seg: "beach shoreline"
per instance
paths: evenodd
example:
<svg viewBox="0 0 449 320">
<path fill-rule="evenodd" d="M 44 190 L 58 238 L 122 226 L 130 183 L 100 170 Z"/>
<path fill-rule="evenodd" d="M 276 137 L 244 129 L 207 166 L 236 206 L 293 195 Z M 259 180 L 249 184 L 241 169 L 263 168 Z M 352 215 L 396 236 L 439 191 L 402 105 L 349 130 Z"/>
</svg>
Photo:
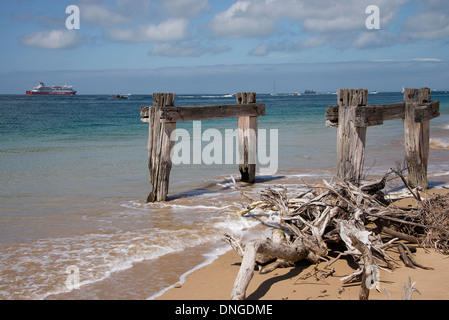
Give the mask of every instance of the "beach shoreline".
<svg viewBox="0 0 449 320">
<path fill-rule="evenodd" d="M 319 275 L 329 272 L 326 262 L 322 262 L 317 265 L 302 260 L 293 267 L 277 269 L 267 274 L 259 274 L 256 270 L 247 290 L 246 300 L 359 300 L 360 281 L 358 280 L 344 285 L 340 279 L 353 273 L 355 265 L 351 257 L 339 259 L 333 266 L 334 270 L 331 276 L 322 279 Z M 449 300 L 449 260 L 447 256 L 437 252 L 432 248 L 418 248 L 414 255 L 416 260 L 432 270 L 427 270 L 419 268 L 414 269 L 408 268 L 401 262 L 396 248 L 388 251 L 399 265 L 394 271 L 381 269 L 379 274 L 381 291 L 370 290 L 369 300 L 402 300 L 404 286 L 411 282 L 418 291 L 413 293 L 412 300 Z M 191 271 L 180 281 L 154 296 L 154 300 L 230 300 L 232 288 L 240 267 L 242 259 L 234 250 L 230 249 L 210 263 Z M 430 189 L 428 193 L 449 193 L 446 188 Z M 413 199 L 402 199 L 400 205 L 407 206 L 415 204 Z"/>
<path fill-rule="evenodd" d="M 271 273 L 262 275 L 256 271 L 248 287 L 246 300 L 358 300 L 360 285 L 359 281 L 343 285 L 339 279 L 354 272 L 351 267 L 352 261 L 345 259 L 341 259 L 334 264 L 335 274 L 321 282 L 312 277 L 305 279 L 308 275 L 315 273 L 315 266 L 307 262 L 300 262 L 296 267 L 277 269 Z M 408 277 L 419 291 L 413 294 L 412 300 L 449 300 L 449 259 L 431 249 L 427 251 L 419 249 L 415 256 L 417 260 L 422 262 L 435 270 L 413 269 L 402 266 L 390 273 L 381 269 L 380 274 L 381 291 L 371 290 L 369 300 L 388 300 L 387 290 L 393 300 L 401 300 L 403 288 L 408 282 Z M 155 301 L 162 300 L 230 300 L 232 288 L 240 266 L 241 258 L 234 251 L 230 250 L 211 263 L 198 269 L 187 275 L 185 282 L 178 283 L 159 296 L 155 297 Z M 325 263 L 320 263 L 316 269 L 324 271 Z"/>
<path fill-rule="evenodd" d="M 113 273 L 107 278 L 99 282 L 83 286 L 78 290 L 50 295 L 45 300 L 152 300 L 156 301 L 165 300 L 228 300 L 242 260 L 228 245 L 215 243 L 189 248 L 184 251 L 169 254 L 154 260 L 135 263 L 131 268 Z M 305 261 L 298 263 L 295 267 L 277 269 L 270 273 L 262 275 L 256 271 L 247 291 L 247 300 L 357 300 L 360 286 L 360 281 L 343 285 L 339 279 L 353 273 L 356 266 L 350 257 L 341 259 L 334 264 L 335 273 L 323 281 L 317 281 L 315 277 L 309 275 L 322 273 L 327 271 L 325 263 L 320 263 L 317 267 Z M 388 299 L 384 286 L 395 300 L 401 299 L 403 287 L 408 281 L 409 275 L 412 282 L 417 282 L 416 286 L 422 295 L 415 293 L 412 298 L 418 300 L 449 300 L 449 259 L 433 250 L 418 249 L 415 255 L 417 261 L 426 266 L 434 268 L 436 270 L 407 269 L 399 259 L 397 252 L 391 253 L 401 266 L 390 273 L 384 270 L 380 272 L 381 291 L 371 290 L 370 299 L 383 300 Z M 248 229 L 241 234 L 246 241 L 266 235 L 267 228 L 259 225 Z M 170 285 L 162 286 L 155 292 L 148 291 L 156 279 L 160 281 L 160 274 L 164 275 L 162 280 Z M 441 187 L 441 180 L 439 186 L 429 190 L 429 193 L 449 193 L 448 189 Z M 403 206 L 414 205 L 414 200 L 409 198 L 401 200 Z M 319 180 L 315 177 L 308 181 L 311 185 Z M 272 182 L 264 182 L 264 186 L 270 186 Z M 167 267 L 172 271 L 167 275 Z M 309 276 L 306 280 L 300 278 Z"/>
</svg>

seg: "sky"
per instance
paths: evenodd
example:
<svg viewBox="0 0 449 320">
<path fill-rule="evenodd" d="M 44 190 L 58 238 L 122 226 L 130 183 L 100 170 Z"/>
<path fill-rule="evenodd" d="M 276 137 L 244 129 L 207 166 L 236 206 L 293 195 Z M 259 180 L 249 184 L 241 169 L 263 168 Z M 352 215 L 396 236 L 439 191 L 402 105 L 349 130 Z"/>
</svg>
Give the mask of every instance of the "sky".
<svg viewBox="0 0 449 320">
<path fill-rule="evenodd" d="M 119 93 L 150 94 L 154 92 L 197 93 L 233 93 L 243 91 L 270 93 L 276 88 L 277 93 L 301 92 L 309 88 L 321 92 L 333 92 L 340 88 L 366 88 L 372 91 L 400 91 L 403 86 L 417 88 L 425 86 L 438 90 L 449 90 L 449 3 L 445 0 L 212 0 L 8 0 L 0 12 L 0 94 L 21 94 L 42 82 L 48 85 L 72 84 L 79 94 L 115 94 Z M 76 20 L 76 11 L 68 10 L 74 6 L 80 11 Z"/>
</svg>

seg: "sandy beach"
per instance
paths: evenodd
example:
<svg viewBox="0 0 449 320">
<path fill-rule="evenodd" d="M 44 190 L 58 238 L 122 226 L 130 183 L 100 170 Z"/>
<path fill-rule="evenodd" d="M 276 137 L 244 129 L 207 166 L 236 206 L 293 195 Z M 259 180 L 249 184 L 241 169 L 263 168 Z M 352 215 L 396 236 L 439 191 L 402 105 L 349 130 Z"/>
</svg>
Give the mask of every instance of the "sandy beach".
<svg viewBox="0 0 449 320">
<path fill-rule="evenodd" d="M 358 300 L 360 281 L 345 285 L 341 284 L 340 278 L 349 275 L 354 271 L 351 267 L 352 261 L 348 260 L 341 260 L 334 264 L 335 274 L 322 281 L 317 281 L 314 276 L 304 279 L 310 274 L 315 273 L 315 265 L 304 262 L 293 268 L 286 268 L 278 269 L 271 273 L 262 275 L 256 271 L 247 291 L 247 300 Z M 415 288 L 420 291 L 413 294 L 413 300 L 449 300 L 449 259 L 433 250 L 426 252 L 420 248 L 415 256 L 417 260 L 435 269 L 434 270 L 412 269 L 402 266 L 390 273 L 381 269 L 380 273 L 381 291 L 371 290 L 370 295 L 370 300 L 387 300 L 386 287 L 393 300 L 402 300 L 403 285 L 408 283 L 408 276 L 412 282 L 416 282 Z M 234 282 L 240 266 L 241 258 L 233 251 L 229 251 L 211 264 L 200 269 L 187 276 L 185 283 L 179 285 L 169 290 L 155 300 L 229 300 Z M 320 270 L 324 270 L 326 264 L 322 263 L 316 267 Z"/>
<path fill-rule="evenodd" d="M 355 265 L 351 257 L 343 258 L 332 265 L 334 271 L 332 275 L 324 279 L 319 276 L 329 271 L 326 261 L 316 265 L 305 262 L 301 262 L 294 267 L 278 269 L 269 274 L 259 274 L 256 270 L 247 291 L 247 300 L 358 300 L 360 285 L 360 279 L 345 285 L 339 280 L 353 273 Z M 389 300 L 388 292 L 393 300 L 401 300 L 404 286 L 411 278 L 411 283 L 416 283 L 414 287 L 420 292 L 413 292 L 412 300 L 449 300 L 449 258 L 431 249 L 418 248 L 415 254 L 415 259 L 424 266 L 434 268 L 431 270 L 406 268 L 400 259 L 396 249 L 390 249 L 389 253 L 394 257 L 399 266 L 394 270 L 380 270 L 380 291 L 372 289 L 369 296 L 370 300 Z M 229 300 L 234 282 L 240 267 L 241 257 L 231 250 L 217 258 L 214 262 L 195 271 L 188 275 L 184 283 L 179 283 L 154 300 Z M 413 205 L 414 200 L 410 199 L 400 200 L 403 206 Z M 447 193 L 447 189 L 437 189 L 429 192 Z"/>
</svg>

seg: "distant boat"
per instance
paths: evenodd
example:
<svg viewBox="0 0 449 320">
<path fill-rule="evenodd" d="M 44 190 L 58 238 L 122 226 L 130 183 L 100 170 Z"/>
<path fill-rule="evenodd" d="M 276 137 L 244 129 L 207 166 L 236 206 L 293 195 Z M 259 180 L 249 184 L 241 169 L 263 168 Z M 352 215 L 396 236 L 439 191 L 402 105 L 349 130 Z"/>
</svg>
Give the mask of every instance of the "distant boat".
<svg viewBox="0 0 449 320">
<path fill-rule="evenodd" d="M 316 91 L 308 89 L 304 91 L 304 94 L 308 95 L 315 94 L 316 94 Z"/>
<path fill-rule="evenodd" d="M 42 81 L 38 86 L 33 88 L 32 90 L 28 90 L 26 91 L 26 95 L 75 95 L 77 91 L 73 90 L 72 86 L 66 86 L 68 85 L 60 86 L 52 86 L 50 87 L 46 86 Z"/>
<path fill-rule="evenodd" d="M 129 99 L 127 98 L 131 95 L 130 94 L 126 95 L 119 94 L 114 97 L 112 98 L 115 99 Z"/>
<path fill-rule="evenodd" d="M 291 95 L 295 96 L 300 96 L 301 94 L 297 92 L 296 92 Z"/>
<path fill-rule="evenodd" d="M 403 85 L 402 92 L 400 93 L 404 93 L 405 91 L 405 87 Z"/>
<path fill-rule="evenodd" d="M 370 93 L 372 94 L 378 94 L 378 91 L 374 91 L 372 92 Z"/>
<path fill-rule="evenodd" d="M 233 94 L 227 94 L 222 97 L 227 97 L 228 98 L 233 97 Z"/>
</svg>

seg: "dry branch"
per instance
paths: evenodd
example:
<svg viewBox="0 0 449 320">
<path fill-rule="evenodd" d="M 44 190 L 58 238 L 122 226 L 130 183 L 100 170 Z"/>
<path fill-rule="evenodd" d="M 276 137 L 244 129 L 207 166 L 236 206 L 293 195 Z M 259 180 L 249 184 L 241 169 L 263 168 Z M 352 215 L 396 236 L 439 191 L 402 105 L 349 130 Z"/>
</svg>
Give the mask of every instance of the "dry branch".
<svg viewBox="0 0 449 320">
<path fill-rule="evenodd" d="M 390 169 L 381 179 L 370 183 L 363 183 L 359 186 L 347 181 L 338 180 L 332 183 L 325 181 L 321 184 L 295 196 L 290 196 L 286 187 L 278 186 L 259 191 L 259 197 L 247 194 L 234 182 L 237 189 L 252 202 L 242 213 L 246 214 L 255 208 L 274 210 L 281 220 L 276 226 L 277 231 L 273 233 L 272 239 L 254 240 L 246 244 L 232 235 L 226 235 L 225 239 L 243 259 L 232 293 L 232 299 L 245 299 L 246 291 L 252 277 L 256 265 L 262 273 L 270 272 L 279 267 L 291 266 L 303 259 L 317 264 L 320 260 L 327 260 L 329 266 L 342 256 L 352 256 L 358 267 L 352 274 L 340 279 L 346 283 L 362 277 L 360 299 L 368 299 L 370 287 L 379 288 L 378 283 L 367 284 L 367 279 L 373 279 L 372 271 L 378 268 L 394 269 L 397 263 L 387 251 L 396 248 L 406 266 L 430 269 L 416 262 L 408 244 L 412 244 L 424 247 L 433 247 L 445 254 L 449 254 L 449 196 L 422 197 L 417 190 L 410 188 L 399 170 Z M 388 177 L 394 173 L 401 179 L 417 201 L 416 208 L 400 208 L 391 203 L 384 191 Z M 335 244 L 346 247 L 332 262 L 329 256 L 329 244 Z"/>
</svg>

